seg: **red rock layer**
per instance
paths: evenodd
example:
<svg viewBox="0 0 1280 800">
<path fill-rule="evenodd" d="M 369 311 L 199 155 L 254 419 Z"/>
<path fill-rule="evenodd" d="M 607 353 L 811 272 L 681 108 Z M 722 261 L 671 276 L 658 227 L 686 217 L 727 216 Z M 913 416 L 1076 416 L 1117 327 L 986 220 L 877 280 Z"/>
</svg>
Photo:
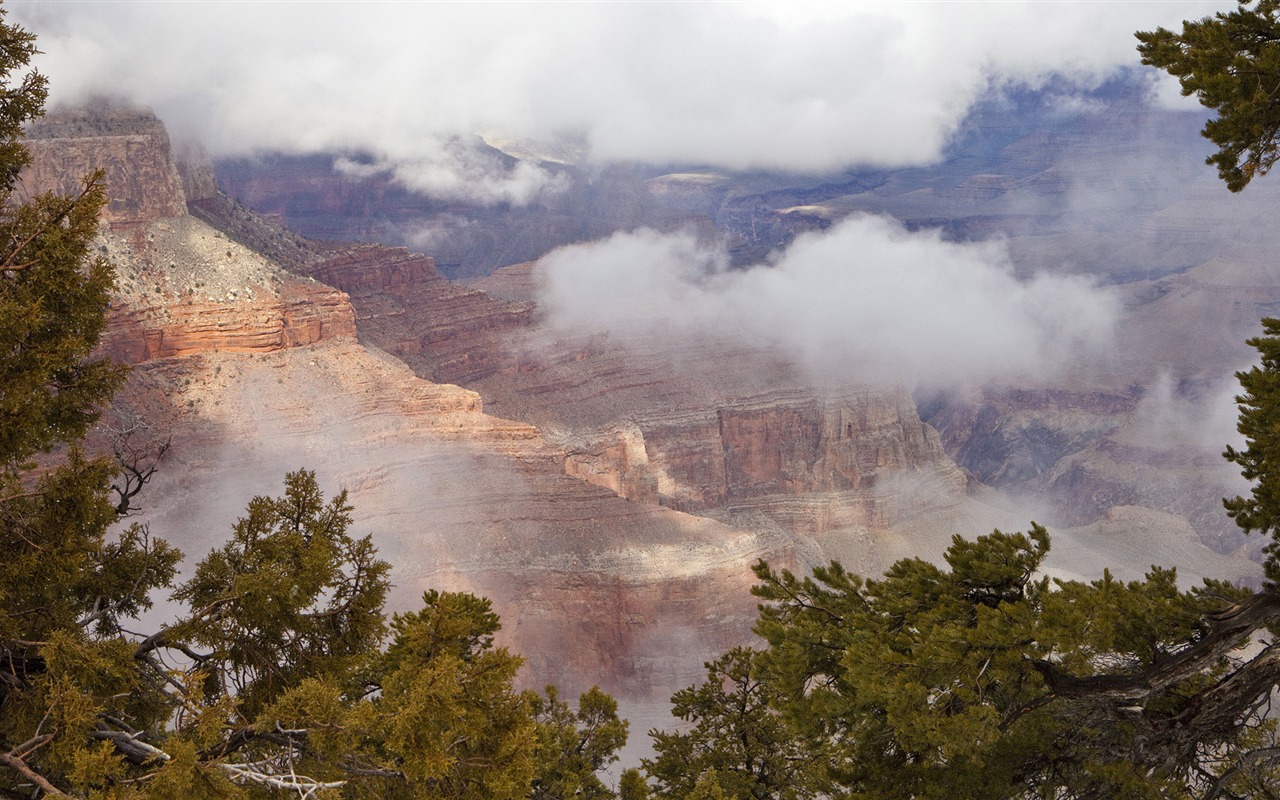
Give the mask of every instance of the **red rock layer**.
<svg viewBox="0 0 1280 800">
<path fill-rule="evenodd" d="M 278 295 L 225 303 L 191 301 L 151 306 L 117 304 L 109 311 L 109 331 L 103 348 L 113 357 L 126 363 L 136 363 L 174 356 L 184 356 L 207 351 L 254 352 L 261 353 L 337 339 L 354 339 L 356 334 L 354 313 L 344 294 L 322 284 L 296 280 L 282 284 Z"/>
<path fill-rule="evenodd" d="M 307 275 L 351 294 L 362 328 L 377 346 L 410 362 L 421 376 L 437 382 L 468 384 L 511 366 L 512 359 L 503 337 L 507 332 L 527 327 L 533 307 L 527 303 L 503 303 L 481 292 L 451 283 L 437 273 L 432 257 L 377 245 L 358 245 L 336 250 L 329 258 L 304 268 Z"/>
</svg>

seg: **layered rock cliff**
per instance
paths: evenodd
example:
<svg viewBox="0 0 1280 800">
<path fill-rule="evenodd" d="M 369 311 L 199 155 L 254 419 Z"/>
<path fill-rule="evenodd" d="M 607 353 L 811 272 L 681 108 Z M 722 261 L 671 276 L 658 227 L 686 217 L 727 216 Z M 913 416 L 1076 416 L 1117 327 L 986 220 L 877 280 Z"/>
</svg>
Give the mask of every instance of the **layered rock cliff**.
<svg viewBox="0 0 1280 800">
<path fill-rule="evenodd" d="M 938 227 L 957 239 L 1003 237 L 1019 271 L 1079 271 L 1122 280 L 1126 311 L 1111 360 L 1059 378 L 927 401 L 924 417 L 943 432 L 945 448 L 974 479 L 998 487 L 1019 509 L 1017 526 L 1032 518 L 1072 527 L 1093 522 L 1121 503 L 1174 512 L 1191 522 L 1202 540 L 1222 552 L 1234 552 L 1243 542 L 1220 510 L 1220 497 L 1242 491 L 1218 460 L 1221 444 L 1183 443 L 1176 430 L 1204 429 L 1203 415 L 1152 429 L 1158 383 L 1172 380 L 1176 403 L 1197 405 L 1251 357 L 1243 342 L 1276 301 L 1274 267 L 1266 263 L 1270 195 L 1255 204 L 1225 204 L 1213 175 L 1196 173 L 1197 119 L 1154 109 L 1138 96 L 1145 88 L 1122 80 L 1100 88 L 1087 106 L 1067 111 L 1041 95 L 1021 96 L 977 110 L 946 163 L 928 168 L 809 177 L 684 172 L 647 176 L 643 190 L 657 205 L 715 222 L 736 256 L 766 251 L 854 212 L 889 213 L 911 227 Z M 813 416 L 812 402 L 840 404 L 842 395 L 805 394 L 803 378 L 775 361 L 746 358 L 731 345 L 700 353 L 692 345 L 674 353 L 624 351 L 602 337 L 550 342 L 536 333 L 537 315 L 501 311 L 509 320 L 454 356 L 459 338 L 434 338 L 427 320 L 431 289 L 404 288 L 393 312 L 353 267 L 343 285 L 353 296 L 362 337 L 408 359 L 419 374 L 463 382 L 480 392 L 490 410 L 537 424 L 567 450 L 566 470 L 628 498 L 714 515 L 744 514 L 762 504 L 767 522 L 810 532 L 846 525 L 880 525 L 880 536 L 862 538 L 862 550 L 894 537 L 882 525 L 913 528 L 917 497 L 933 515 L 966 502 L 945 456 L 919 450 L 902 464 L 879 470 L 873 486 L 861 469 L 858 488 L 805 490 L 808 469 L 827 470 L 834 459 L 816 456 L 807 432 L 838 425 L 826 412 Z M 492 296 L 517 304 L 537 298 L 536 269 L 524 264 L 504 268 L 472 283 Z M 763 425 L 762 444 L 735 443 L 735 420 L 772 405 L 779 416 Z M 793 452 L 769 451 L 772 435 L 810 442 Z M 248 170 L 241 176 L 269 195 L 272 176 Z M 901 416 L 898 438 L 906 442 L 918 421 L 913 411 Z M 875 496 L 888 483 L 930 488 Z M 270 201 L 280 207 L 289 194 L 284 183 Z M 865 399 L 861 387 L 847 403 L 855 411 Z M 841 447 L 819 436 L 818 450 Z M 449 210 L 477 225 L 470 210 Z M 840 456 L 865 465 L 867 454 Z"/>
<path fill-rule="evenodd" d="M 463 589 L 491 596 L 504 621 L 504 640 L 527 658 L 525 678 L 532 686 L 554 680 L 571 693 L 597 683 L 621 695 L 657 699 L 698 677 L 702 661 L 748 638 L 755 607 L 748 591 L 755 559 L 800 567 L 817 557 L 808 544 L 780 531 L 750 530 L 638 502 L 565 474 L 565 452 L 531 425 L 490 416 L 477 392 L 416 377 L 403 363 L 356 342 L 355 313 L 345 293 L 308 277 L 294 275 L 222 232 L 179 211 L 184 198 L 176 170 L 156 165 L 168 152 L 151 116 L 113 112 L 105 123 L 92 118 L 45 128 L 27 186 L 49 186 L 62 171 L 115 162 L 121 169 L 107 175 L 109 194 L 136 200 L 112 211 L 98 248 L 117 264 L 121 279 L 104 348 L 134 365 L 127 385 L 104 418 L 101 439 L 123 420 L 172 443 L 158 476 L 142 497 L 145 523 L 188 553 L 189 563 L 220 542 L 251 495 L 277 493 L 285 470 L 314 468 L 328 489 L 349 488 L 360 531 L 370 532 L 393 568 L 392 610 L 412 609 L 425 588 Z M 451 353 L 447 369 L 467 371 L 466 343 L 501 325 L 466 311 L 481 293 L 449 286 L 434 276 L 442 301 L 431 324 L 433 352 Z M 376 272 L 378 284 L 393 299 L 408 276 L 429 281 L 435 273 L 400 252 L 401 263 Z M 328 251 L 330 265 L 361 261 L 361 247 Z M 130 152 L 139 154 L 139 171 L 131 172 Z"/>
<path fill-rule="evenodd" d="M 619 693 L 660 698 L 700 676 L 700 662 L 750 637 L 749 564 L 759 557 L 792 568 L 837 556 L 853 569 L 874 575 L 896 557 L 939 553 L 953 532 L 976 534 L 991 526 L 966 495 L 966 479 L 903 389 L 847 385 L 815 389 L 785 357 L 712 336 L 675 350 L 657 343 L 623 346 L 603 335 L 553 336 L 538 325 L 536 267 L 514 268 L 485 282 L 505 299 L 445 281 L 430 258 L 391 247 L 308 243 L 208 189 L 208 171 L 155 169 L 151 158 L 167 147 L 158 135 L 130 132 L 95 140 L 75 127 L 48 129 L 30 185 L 51 184 L 51 175 L 116 158 L 123 138 L 137 137 L 143 166 L 112 221 L 99 247 L 120 265 L 121 289 L 112 309 L 111 352 L 138 364 L 114 411 L 174 435 L 174 445 L 153 492 L 148 517 L 156 533 L 174 538 L 193 556 L 220 541 L 250 495 L 277 492 L 284 470 L 313 467 L 329 488 L 349 487 L 362 530 L 369 530 L 394 567 L 395 608 L 412 608 L 428 586 L 466 589 L 490 595 L 505 620 L 507 641 L 527 656 L 531 684 L 554 680 L 571 690 L 597 683 Z M 1073 453 L 1127 441 L 1110 427 L 1123 408 L 1062 416 L 1062 398 L 1041 403 L 1047 438 L 1030 422 L 1021 426 L 1030 456 L 1002 457 L 976 473 L 993 482 L 1025 463 L 1063 477 Z M 1037 400 L 1024 397 L 993 420 L 957 401 L 929 408 L 955 451 L 978 467 L 994 435 Z M 173 214 L 185 181 L 201 219 Z M 1091 545 L 1088 531 L 1078 537 L 1085 552 L 1126 552 L 1121 541 Z M 1121 481 L 1064 478 L 1085 493 Z M 149 129 L 146 116 L 112 123 L 116 132 Z M 1156 541 L 1162 520 L 1143 517 L 1144 542 Z M 1146 496 L 1114 496 L 1107 503 L 1143 501 Z"/>
</svg>

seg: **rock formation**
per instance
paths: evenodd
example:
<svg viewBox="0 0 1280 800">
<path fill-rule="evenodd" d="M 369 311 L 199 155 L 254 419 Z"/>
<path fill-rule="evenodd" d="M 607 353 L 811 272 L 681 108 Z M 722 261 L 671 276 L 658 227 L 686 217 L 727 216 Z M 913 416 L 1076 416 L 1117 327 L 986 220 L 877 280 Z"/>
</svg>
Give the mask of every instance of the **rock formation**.
<svg viewBox="0 0 1280 800">
<path fill-rule="evenodd" d="M 947 515 L 965 500 L 966 478 L 944 452 L 937 434 L 919 420 L 911 397 L 902 389 L 862 387 L 817 391 L 783 357 L 724 341 L 691 342 L 676 363 L 661 346 L 646 352 L 598 336 L 550 341 L 537 325 L 536 310 L 526 298 L 537 281 L 533 265 L 505 270 L 481 283 L 515 299 L 505 300 L 443 280 L 428 257 L 374 244 L 337 251 L 302 268 L 309 275 L 348 292 L 355 307 L 361 339 L 405 361 L 422 377 L 464 385 L 480 393 L 488 410 L 536 425 L 565 452 L 564 472 L 634 501 L 815 539 L 854 564 L 872 571 L 886 566 L 875 545 L 876 534 L 921 515 Z"/>
<path fill-rule="evenodd" d="M 659 699 L 699 676 L 702 661 L 748 638 L 753 614 L 750 565 L 759 558 L 799 568 L 816 558 L 811 546 L 780 531 L 751 531 L 653 505 L 639 504 L 564 473 L 565 452 L 531 425 L 487 415 L 477 392 L 416 377 L 404 364 L 356 342 L 355 314 L 345 292 L 291 273 L 181 210 L 182 184 L 168 157 L 163 131 L 149 115 L 113 110 L 103 122 L 88 112 L 43 127 L 27 186 L 50 189 L 63 171 L 115 164 L 107 176 L 109 193 L 129 200 L 109 213 L 99 249 L 117 264 L 121 280 L 104 349 L 134 366 L 128 383 L 104 418 L 100 438 L 121 420 L 140 421 L 152 435 L 173 440 L 156 481 L 142 497 L 145 523 L 195 557 L 219 543 L 252 494 L 277 493 L 285 470 L 316 469 L 327 488 L 349 487 L 359 530 L 370 532 L 393 567 L 393 609 L 411 609 L 427 587 L 462 589 L 489 595 L 504 619 L 504 640 L 526 656 L 528 683 L 558 682 L 570 693 L 597 683 L 624 696 Z M 442 299 L 431 327 L 451 371 L 467 371 L 465 343 L 507 323 L 470 315 L 468 304 L 484 295 L 445 283 L 412 257 L 399 252 L 400 261 L 366 274 L 391 296 L 421 278 L 436 281 Z M 362 247 L 329 251 L 330 265 L 361 261 Z M 141 172 L 131 172 L 131 156 L 139 157 Z"/>
<path fill-rule="evenodd" d="M 187 213 L 182 183 L 171 155 L 169 138 L 163 124 L 148 111 L 118 107 L 100 101 L 81 108 L 50 113 L 27 128 L 28 147 L 33 159 L 22 177 L 19 193 L 28 196 L 52 191 L 71 195 L 81 190 L 84 176 L 101 169 L 107 181 L 109 202 L 104 221 L 117 228 L 161 218 L 179 217 Z"/>
</svg>

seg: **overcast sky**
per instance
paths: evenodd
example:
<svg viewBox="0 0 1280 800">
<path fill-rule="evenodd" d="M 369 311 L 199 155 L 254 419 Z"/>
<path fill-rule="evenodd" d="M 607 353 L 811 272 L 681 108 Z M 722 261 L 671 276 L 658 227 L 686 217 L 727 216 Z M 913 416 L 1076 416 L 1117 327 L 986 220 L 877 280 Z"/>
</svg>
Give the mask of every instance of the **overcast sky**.
<svg viewBox="0 0 1280 800">
<path fill-rule="evenodd" d="M 108 91 L 152 106 L 176 133 L 196 135 L 213 152 L 362 150 L 401 166 L 425 187 L 470 179 L 442 144 L 451 136 L 479 132 L 508 138 L 576 136 L 594 158 L 813 171 L 860 165 L 896 166 L 934 161 L 974 101 L 992 85 L 1036 84 L 1055 71 L 1092 84 L 1120 67 L 1137 65 L 1133 33 L 1234 6 L 1219 2 L 864 2 L 763 4 L 674 2 L 529 3 L 225 2 L 10 2 L 12 18 L 37 33 L 56 102 Z M 532 186 L 538 177 L 528 174 L 511 178 Z"/>
</svg>

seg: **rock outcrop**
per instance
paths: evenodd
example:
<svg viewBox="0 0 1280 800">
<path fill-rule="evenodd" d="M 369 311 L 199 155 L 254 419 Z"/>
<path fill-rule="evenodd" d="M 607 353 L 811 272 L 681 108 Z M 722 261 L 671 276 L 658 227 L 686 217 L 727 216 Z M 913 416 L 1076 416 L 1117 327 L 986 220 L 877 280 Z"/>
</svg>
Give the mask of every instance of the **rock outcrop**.
<svg viewBox="0 0 1280 800">
<path fill-rule="evenodd" d="M 104 346 L 111 356 L 126 363 L 136 363 L 174 356 L 186 356 L 208 351 L 262 353 L 345 338 L 353 341 L 356 336 L 354 312 L 343 294 L 321 284 L 291 279 L 279 285 L 276 296 L 261 296 L 238 303 L 199 302 L 188 299 L 170 305 L 142 306 L 120 303 L 109 311 L 110 331 Z"/>
<path fill-rule="evenodd" d="M 52 112 L 27 127 L 27 144 L 32 156 L 31 166 L 24 171 L 19 190 L 21 195 L 32 196 L 50 191 L 73 195 L 82 189 L 85 177 L 98 170 L 104 172 L 109 202 L 103 218 L 107 225 L 117 228 L 186 215 L 186 203 L 182 183 L 172 157 L 168 135 L 162 123 L 149 111 L 117 107 L 100 101 L 83 108 Z"/>
<path fill-rule="evenodd" d="M 414 360 L 416 366 L 425 367 L 427 362 L 417 356 L 429 352 L 430 368 L 418 371 L 422 377 L 439 382 L 469 384 L 512 366 L 513 362 L 504 337 L 509 332 L 527 327 L 533 307 L 528 303 L 503 303 L 478 291 L 451 283 L 438 274 L 432 257 L 377 245 L 358 245 L 333 249 L 327 257 L 302 268 L 308 276 L 352 294 L 368 340 L 398 357 Z"/>
</svg>

